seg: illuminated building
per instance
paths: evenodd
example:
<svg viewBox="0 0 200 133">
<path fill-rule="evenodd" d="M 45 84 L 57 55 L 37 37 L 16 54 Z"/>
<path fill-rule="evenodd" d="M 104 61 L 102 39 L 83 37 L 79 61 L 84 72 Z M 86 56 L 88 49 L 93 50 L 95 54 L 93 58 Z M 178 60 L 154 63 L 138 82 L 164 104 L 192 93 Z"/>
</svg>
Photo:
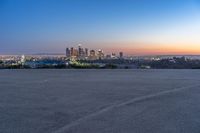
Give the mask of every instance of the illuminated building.
<svg viewBox="0 0 200 133">
<path fill-rule="evenodd" d="M 90 50 L 90 54 L 89 59 L 94 60 L 96 59 L 96 55 L 95 50 Z"/>
<path fill-rule="evenodd" d="M 102 49 L 97 50 L 99 51 L 91 50 L 87 49 L 89 48 L 83 48 L 81 44 L 79 44 L 77 48 L 72 47 L 69 49 L 70 48 L 66 48 L 66 56 L 68 59 L 81 60 L 87 60 L 87 59 L 91 60 L 95 60 L 99 59 L 97 60 L 106 59 L 118 59 L 118 58 L 122 59 L 123 57 L 123 52 L 119 52 L 119 53 L 118 57 L 115 53 L 110 54 L 105 56 L 105 55 Z"/>
<path fill-rule="evenodd" d="M 72 60 L 76 60 L 78 57 L 78 50 L 73 48 L 74 47 L 71 47 L 70 52 L 70 57 Z"/>
<path fill-rule="evenodd" d="M 85 48 L 85 56 L 88 57 L 88 50 L 89 49 Z"/>
<path fill-rule="evenodd" d="M 24 65 L 26 60 L 26 59 L 25 55 L 22 55 L 21 58 L 21 64 Z"/>
<path fill-rule="evenodd" d="M 99 48 L 97 55 L 98 59 L 100 59 L 100 60 L 104 58 L 104 54 L 102 50 L 100 49 Z"/>
<path fill-rule="evenodd" d="M 85 58 L 84 57 L 84 51 L 82 47 L 81 48 L 81 44 L 79 44 L 78 49 L 78 55 L 79 59 Z"/>
<path fill-rule="evenodd" d="M 112 59 L 116 59 L 117 58 L 115 53 L 112 53 L 111 56 Z"/>
<path fill-rule="evenodd" d="M 69 58 L 70 58 L 71 54 L 69 53 L 71 53 L 69 48 L 66 48 L 66 57 Z"/>
</svg>

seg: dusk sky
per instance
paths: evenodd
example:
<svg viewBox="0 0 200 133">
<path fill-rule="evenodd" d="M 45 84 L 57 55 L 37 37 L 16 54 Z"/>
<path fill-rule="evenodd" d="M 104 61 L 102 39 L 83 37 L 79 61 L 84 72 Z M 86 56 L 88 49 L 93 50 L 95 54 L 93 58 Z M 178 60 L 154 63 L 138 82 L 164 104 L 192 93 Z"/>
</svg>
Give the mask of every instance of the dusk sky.
<svg viewBox="0 0 200 133">
<path fill-rule="evenodd" d="M 64 53 L 66 47 L 76 46 L 80 44 L 91 49 L 102 49 L 106 52 L 121 51 L 129 55 L 175 54 L 200 54 L 200 0 L 0 0 L 0 54 L 21 54 L 44 53 Z"/>
</svg>

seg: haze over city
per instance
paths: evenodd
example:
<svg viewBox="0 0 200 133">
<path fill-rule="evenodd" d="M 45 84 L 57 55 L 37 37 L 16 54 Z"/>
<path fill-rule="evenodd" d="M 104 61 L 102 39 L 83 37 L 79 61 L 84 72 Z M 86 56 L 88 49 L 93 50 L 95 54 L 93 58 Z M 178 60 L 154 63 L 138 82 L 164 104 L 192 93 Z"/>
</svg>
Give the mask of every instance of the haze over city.
<svg viewBox="0 0 200 133">
<path fill-rule="evenodd" d="M 172 54 L 183 55 L 188 54 L 193 55 L 200 54 L 200 41 L 199 37 L 200 33 L 200 1 L 196 0 L 116 0 L 50 0 L 0 0 L 0 47 L 0 54 L 22 54 L 45 53 L 65 53 L 65 48 L 79 44 L 82 44 L 86 47 L 93 49 L 102 49 L 106 52 L 122 51 L 126 54 L 131 55 L 161 55 Z"/>
</svg>

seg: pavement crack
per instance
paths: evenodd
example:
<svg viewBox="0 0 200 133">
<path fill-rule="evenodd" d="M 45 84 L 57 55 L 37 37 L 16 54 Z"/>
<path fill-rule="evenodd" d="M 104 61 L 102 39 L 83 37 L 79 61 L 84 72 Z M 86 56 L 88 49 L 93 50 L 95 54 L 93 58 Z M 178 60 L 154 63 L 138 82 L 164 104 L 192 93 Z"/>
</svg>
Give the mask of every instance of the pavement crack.
<svg viewBox="0 0 200 133">
<path fill-rule="evenodd" d="M 78 119 L 72 122 L 71 123 L 64 126 L 53 132 L 54 133 L 64 133 L 69 129 L 72 127 L 73 127 L 80 124 L 85 121 L 86 121 L 91 118 L 99 115 L 109 111 L 115 108 L 119 108 L 127 105 L 132 104 L 136 102 L 142 101 L 154 98 L 155 97 L 161 96 L 162 95 L 169 94 L 175 92 L 181 91 L 186 89 L 190 89 L 195 87 L 199 87 L 200 85 L 198 84 L 199 85 L 186 86 L 173 89 L 165 91 L 159 92 L 155 94 L 151 94 L 146 96 L 137 97 L 126 101 L 121 103 L 115 104 L 112 105 L 104 108 L 95 112 Z"/>
</svg>

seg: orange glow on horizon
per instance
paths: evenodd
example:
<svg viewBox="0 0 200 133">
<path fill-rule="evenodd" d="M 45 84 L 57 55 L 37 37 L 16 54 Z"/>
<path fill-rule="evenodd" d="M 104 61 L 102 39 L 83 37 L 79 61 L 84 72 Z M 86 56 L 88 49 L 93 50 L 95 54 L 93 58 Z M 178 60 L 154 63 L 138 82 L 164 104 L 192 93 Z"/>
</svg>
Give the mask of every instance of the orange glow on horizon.
<svg viewBox="0 0 200 133">
<path fill-rule="evenodd" d="M 178 44 L 170 45 L 164 44 L 166 45 L 152 44 L 146 44 L 144 45 L 140 43 L 142 45 L 135 45 L 135 44 L 131 46 L 131 44 L 127 45 L 118 45 L 115 49 L 111 48 L 107 48 L 107 51 L 115 51 L 117 52 L 122 51 L 127 55 L 200 55 L 200 43 L 199 45 L 195 44 L 192 45 L 188 44 Z M 124 46 L 128 46 L 129 47 L 124 47 Z"/>
</svg>

